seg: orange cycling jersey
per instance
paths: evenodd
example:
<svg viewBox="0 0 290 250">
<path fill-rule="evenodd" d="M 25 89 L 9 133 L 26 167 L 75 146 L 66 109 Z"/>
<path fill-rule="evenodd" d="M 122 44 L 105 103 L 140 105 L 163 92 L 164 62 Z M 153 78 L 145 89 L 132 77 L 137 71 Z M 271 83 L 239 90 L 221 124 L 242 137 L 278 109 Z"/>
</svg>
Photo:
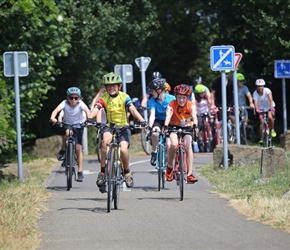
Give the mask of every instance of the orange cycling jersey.
<svg viewBox="0 0 290 250">
<path fill-rule="evenodd" d="M 194 103 L 188 100 L 184 107 L 180 107 L 177 102 L 178 101 L 174 100 L 170 102 L 167 108 L 167 110 L 169 110 L 171 114 L 172 115 L 170 120 L 169 125 L 174 126 L 178 126 L 182 127 L 193 126 L 192 115 L 192 111 L 195 107 L 194 108 Z"/>
</svg>

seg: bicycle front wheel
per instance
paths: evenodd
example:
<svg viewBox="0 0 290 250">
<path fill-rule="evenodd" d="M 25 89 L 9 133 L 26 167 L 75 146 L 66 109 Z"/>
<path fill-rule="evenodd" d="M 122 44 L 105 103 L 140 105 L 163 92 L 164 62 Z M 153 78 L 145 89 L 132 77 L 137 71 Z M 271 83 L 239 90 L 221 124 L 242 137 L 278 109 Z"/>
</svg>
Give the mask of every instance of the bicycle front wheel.
<svg viewBox="0 0 290 250">
<path fill-rule="evenodd" d="M 246 145 L 247 145 L 247 137 L 246 126 L 243 122 L 241 125 L 241 130 L 240 128 L 241 132 L 241 144 Z"/>
<path fill-rule="evenodd" d="M 122 164 L 120 159 L 118 155 L 117 154 L 117 150 L 115 150 L 116 157 L 114 158 L 119 160 L 118 161 L 117 165 L 118 164 L 114 169 L 115 181 L 113 187 L 113 192 L 114 208 L 117 209 L 119 208 L 120 192 L 121 184 L 123 184 L 123 179 L 124 181 L 121 171 L 121 166 Z"/>
<path fill-rule="evenodd" d="M 148 155 L 150 155 L 150 142 L 146 140 L 146 131 L 145 129 L 141 129 L 141 144 L 144 152 Z"/>
<path fill-rule="evenodd" d="M 185 169 L 184 154 L 183 149 L 180 147 L 178 151 L 179 163 L 179 169 L 178 167 L 179 173 L 179 185 L 180 197 L 180 201 L 184 200 L 183 199 L 184 193 L 184 167 Z"/>
<path fill-rule="evenodd" d="M 68 156 L 68 162 L 69 166 L 66 166 L 67 176 L 66 174 L 67 180 L 67 190 L 69 191 L 72 186 L 72 180 L 73 170 L 74 156 L 73 147 L 73 143 L 69 143 L 68 146 L 69 153 L 67 154 Z"/>
<path fill-rule="evenodd" d="M 111 210 L 113 198 L 114 183 L 115 179 L 114 172 L 115 167 L 114 164 L 115 157 L 114 159 L 115 152 L 114 148 L 112 148 L 110 154 L 110 160 L 108 172 L 107 189 L 107 212 L 109 213 Z"/>
</svg>

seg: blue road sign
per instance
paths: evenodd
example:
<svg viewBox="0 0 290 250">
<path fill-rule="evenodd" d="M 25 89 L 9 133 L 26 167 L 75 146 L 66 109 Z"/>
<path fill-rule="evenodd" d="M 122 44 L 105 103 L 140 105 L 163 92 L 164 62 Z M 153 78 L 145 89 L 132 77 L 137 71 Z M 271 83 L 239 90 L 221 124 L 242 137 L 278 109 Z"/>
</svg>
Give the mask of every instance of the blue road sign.
<svg viewBox="0 0 290 250">
<path fill-rule="evenodd" d="M 234 46 L 230 45 L 226 46 L 212 46 L 210 49 L 210 61 L 211 69 L 214 71 L 230 70 L 234 70 L 234 62 L 235 50 Z"/>
<path fill-rule="evenodd" d="M 277 78 L 290 78 L 290 60 L 275 60 L 275 64 L 274 77 Z"/>
</svg>

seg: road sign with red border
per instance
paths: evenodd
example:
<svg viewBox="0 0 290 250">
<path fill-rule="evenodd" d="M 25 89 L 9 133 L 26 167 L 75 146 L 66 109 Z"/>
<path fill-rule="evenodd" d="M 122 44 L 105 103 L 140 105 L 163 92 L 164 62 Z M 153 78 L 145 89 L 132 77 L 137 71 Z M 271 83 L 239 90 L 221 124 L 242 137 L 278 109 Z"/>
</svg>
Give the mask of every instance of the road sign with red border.
<svg viewBox="0 0 290 250">
<path fill-rule="evenodd" d="M 240 53 L 235 53 L 234 58 L 234 69 L 238 69 L 237 68 L 242 58 L 242 54 Z"/>
</svg>

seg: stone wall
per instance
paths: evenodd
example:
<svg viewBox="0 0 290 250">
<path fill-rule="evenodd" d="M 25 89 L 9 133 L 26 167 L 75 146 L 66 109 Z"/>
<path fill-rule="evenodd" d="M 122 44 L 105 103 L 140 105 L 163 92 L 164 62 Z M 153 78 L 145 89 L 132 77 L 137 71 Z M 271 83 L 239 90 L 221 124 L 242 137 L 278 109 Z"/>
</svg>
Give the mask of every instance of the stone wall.
<svg viewBox="0 0 290 250">
<path fill-rule="evenodd" d="M 283 149 L 288 153 L 290 153 L 290 130 L 287 130 L 285 133 L 280 135 L 280 144 Z"/>
<path fill-rule="evenodd" d="M 29 155 L 39 157 L 55 157 L 61 148 L 62 144 L 62 138 L 64 137 L 60 136 L 56 135 L 57 136 L 53 136 L 45 138 L 37 139 L 34 146 L 24 148 L 23 151 L 28 153 Z"/>
<path fill-rule="evenodd" d="M 275 172 L 277 170 L 285 166 L 288 162 L 288 158 L 286 153 L 284 149 L 280 148 L 264 148 L 257 146 L 233 145 L 229 144 L 228 148 L 229 166 L 233 166 L 243 167 L 251 165 L 256 165 L 261 167 L 261 177 L 271 177 Z M 221 144 L 216 147 L 213 154 L 214 168 L 215 169 L 222 167 L 223 163 L 223 145 Z"/>
</svg>

